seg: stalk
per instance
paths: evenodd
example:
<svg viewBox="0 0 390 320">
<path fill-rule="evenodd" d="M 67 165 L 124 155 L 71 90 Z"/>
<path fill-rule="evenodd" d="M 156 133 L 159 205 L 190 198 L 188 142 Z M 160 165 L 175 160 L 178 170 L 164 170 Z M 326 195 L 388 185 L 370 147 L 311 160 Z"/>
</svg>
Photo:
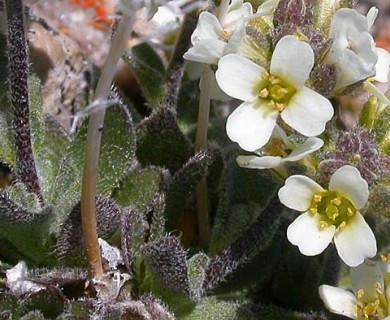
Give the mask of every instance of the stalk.
<svg viewBox="0 0 390 320">
<path fill-rule="evenodd" d="M 202 71 L 200 90 L 200 96 L 198 117 L 196 137 L 194 147 L 196 152 L 206 148 L 207 144 L 207 135 L 209 118 L 210 102 L 210 80 L 213 72 L 208 65 L 204 65 Z M 205 175 L 197 186 L 196 196 L 197 200 L 197 212 L 198 222 L 199 242 L 201 246 L 206 245 L 210 237 L 210 224 L 208 202 L 207 182 L 207 178 Z"/>
<path fill-rule="evenodd" d="M 9 66 L 9 83 L 11 96 L 12 112 L 12 132 L 14 137 L 16 153 L 15 151 L 16 174 L 20 180 L 24 183 L 28 191 L 37 195 L 43 205 L 43 199 L 36 169 L 31 138 L 29 106 L 28 78 L 29 74 L 29 65 L 28 52 L 25 31 L 23 5 L 21 0 L 5 0 L 8 29 L 7 39 Z"/>
<path fill-rule="evenodd" d="M 103 273 L 97 230 L 95 201 L 98 163 L 100 153 L 101 137 L 105 113 L 105 109 L 101 108 L 90 115 L 88 128 L 84 169 L 82 182 L 81 205 L 81 209 L 82 225 L 89 276 L 92 278 L 100 277 Z M 118 61 L 121 57 L 134 24 L 135 16 L 135 7 L 133 12 L 124 12 L 112 40 L 112 44 L 106 61 L 103 67 L 95 93 L 93 102 L 103 101 L 108 97 Z"/>
<path fill-rule="evenodd" d="M 194 147 L 196 152 L 207 148 L 207 135 L 209 118 L 210 104 L 210 91 L 211 79 L 213 71 L 211 69 L 208 65 L 204 65 L 202 70 L 200 90 L 200 97 L 196 137 Z M 198 231 L 199 233 L 199 242 L 201 246 L 205 246 L 209 240 L 211 232 L 208 203 L 207 177 L 205 175 L 197 186 L 196 196 L 197 202 Z M 222 24 L 228 12 L 229 0 L 222 0 L 218 10 L 217 17 Z"/>
</svg>

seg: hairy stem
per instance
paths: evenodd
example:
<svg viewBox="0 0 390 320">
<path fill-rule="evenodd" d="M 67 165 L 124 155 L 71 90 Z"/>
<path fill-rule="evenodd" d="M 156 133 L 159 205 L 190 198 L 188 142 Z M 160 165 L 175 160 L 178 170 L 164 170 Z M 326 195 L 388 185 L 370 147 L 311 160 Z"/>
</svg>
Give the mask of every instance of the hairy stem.
<svg viewBox="0 0 390 320">
<path fill-rule="evenodd" d="M 34 159 L 29 119 L 29 99 L 28 86 L 29 64 L 27 45 L 25 33 L 23 5 L 21 0 L 5 0 L 8 29 L 8 36 L 7 40 L 8 46 L 9 70 L 9 82 L 11 95 L 12 111 L 12 130 L 14 137 L 16 152 L 16 176 L 25 184 L 28 191 L 36 194 L 41 201 L 43 201 Z"/>
<path fill-rule="evenodd" d="M 95 201 L 98 163 L 100 152 L 101 137 L 105 113 L 105 109 L 100 109 L 90 115 L 87 137 L 85 161 L 82 184 L 81 207 L 82 224 L 86 258 L 87 258 L 89 277 L 100 277 L 103 272 L 98 239 L 96 219 L 96 205 Z M 94 102 L 98 102 L 104 100 L 108 97 L 118 61 L 122 55 L 125 46 L 134 24 L 134 15 L 123 14 L 113 39 L 109 54 L 101 73 L 94 97 Z"/>
<path fill-rule="evenodd" d="M 194 147 L 196 152 L 206 148 L 207 144 L 207 138 L 210 104 L 210 83 L 213 71 L 211 69 L 208 65 L 204 65 L 202 71 L 200 90 L 200 97 L 196 137 Z M 203 177 L 198 186 L 196 194 L 197 202 L 198 229 L 199 235 L 199 242 L 202 246 L 206 245 L 210 237 L 211 230 L 210 227 L 208 201 L 207 186 L 207 176 Z"/>
</svg>

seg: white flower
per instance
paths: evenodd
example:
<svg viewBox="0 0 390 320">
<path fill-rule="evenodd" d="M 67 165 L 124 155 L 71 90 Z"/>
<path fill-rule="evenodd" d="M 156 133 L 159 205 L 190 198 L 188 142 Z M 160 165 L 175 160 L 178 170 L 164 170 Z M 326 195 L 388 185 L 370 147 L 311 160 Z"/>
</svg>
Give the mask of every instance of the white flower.
<svg viewBox="0 0 390 320">
<path fill-rule="evenodd" d="M 376 69 L 374 80 L 382 83 L 386 83 L 389 82 L 390 62 L 390 55 L 388 51 L 382 48 L 376 48 L 378 58 L 377 62 L 375 66 L 375 71 Z"/>
<path fill-rule="evenodd" d="M 283 121 L 300 133 L 309 137 L 318 135 L 324 131 L 326 122 L 333 116 L 333 108 L 330 102 L 323 96 L 305 86 L 307 80 L 314 63 L 314 53 L 309 44 L 299 40 L 294 36 L 285 36 L 278 43 L 273 53 L 269 72 L 247 58 L 234 54 L 228 54 L 220 60 L 216 74 L 217 81 L 220 88 L 230 96 L 244 101 L 229 117 L 227 121 L 227 133 L 230 139 L 238 143 L 243 150 L 252 151 L 260 149 L 267 143 L 274 129 L 279 112 Z"/>
<path fill-rule="evenodd" d="M 291 162 L 300 160 L 319 149 L 323 146 L 323 142 L 320 138 L 314 137 L 308 138 L 305 142 L 298 144 L 292 141 L 286 134 L 283 129 L 276 125 L 273 132 L 270 141 L 261 149 L 262 150 L 255 152 L 261 156 L 240 156 L 237 158 L 237 162 L 241 167 L 259 169 L 275 168 L 281 165 L 285 162 Z"/>
<path fill-rule="evenodd" d="M 322 253 L 333 239 L 340 258 L 349 266 L 356 266 L 363 262 L 365 258 L 372 257 L 376 254 L 377 248 L 374 234 L 358 210 L 364 206 L 368 199 L 369 192 L 367 183 L 361 176 L 358 170 L 354 167 L 347 165 L 337 170 L 330 179 L 329 190 L 325 190 L 315 182 L 305 176 L 297 175 L 292 176 L 287 179 L 284 186 L 279 191 L 279 200 L 286 206 L 295 210 L 304 212 L 287 228 L 287 237 L 290 242 L 298 247 L 302 254 L 312 256 Z"/>
<path fill-rule="evenodd" d="M 338 9 L 332 18 L 329 37 L 333 40 L 330 50 L 325 58 L 325 62 L 329 64 L 335 64 L 338 71 L 338 75 L 335 88 L 336 91 L 346 87 L 359 81 L 375 75 L 375 66 L 378 59 L 374 41 L 369 31 L 368 26 L 369 22 L 366 17 L 362 15 L 355 10 L 346 8 Z"/>
<path fill-rule="evenodd" d="M 354 293 L 346 290 L 322 284 L 319 288 L 319 294 L 325 305 L 332 313 L 343 315 L 353 319 L 364 320 L 369 319 L 390 320 L 390 294 L 389 285 L 384 279 L 389 276 L 388 270 L 383 272 L 379 263 L 367 260 L 362 264 L 355 268 L 351 268 L 350 273 Z M 390 262 L 382 262 L 381 265 L 386 264 L 387 269 L 390 266 Z"/>
<path fill-rule="evenodd" d="M 243 0 L 235 0 L 230 5 L 227 14 L 219 20 L 216 16 L 208 12 L 203 12 L 200 14 L 197 26 L 192 35 L 191 40 L 193 47 L 188 50 L 184 55 L 185 59 L 202 63 L 211 64 L 217 64 L 220 58 L 227 53 L 235 52 L 244 34 L 244 23 L 243 18 L 249 17 L 253 14 L 253 10 L 251 4 L 247 2 L 243 4 Z"/>
</svg>

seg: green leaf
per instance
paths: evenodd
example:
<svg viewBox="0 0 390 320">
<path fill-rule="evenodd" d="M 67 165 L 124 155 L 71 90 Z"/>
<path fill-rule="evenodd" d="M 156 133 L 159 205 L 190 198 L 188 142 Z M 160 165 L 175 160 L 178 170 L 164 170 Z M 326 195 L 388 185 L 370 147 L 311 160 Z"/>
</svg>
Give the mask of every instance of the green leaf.
<svg viewBox="0 0 390 320">
<path fill-rule="evenodd" d="M 177 171 L 187 160 L 192 154 L 192 147 L 190 143 L 178 127 L 174 114 L 169 110 L 161 108 L 156 110 L 147 118 L 140 123 L 137 128 L 137 157 L 141 164 L 162 166 L 167 168 L 172 172 Z"/>
<path fill-rule="evenodd" d="M 146 266 L 151 273 L 157 286 L 161 286 L 166 289 L 171 290 L 175 293 L 189 295 L 189 288 L 186 256 L 186 252 L 181 248 L 180 241 L 177 237 L 167 236 L 163 238 L 152 242 L 149 242 L 142 247 L 141 251 Z"/>
<path fill-rule="evenodd" d="M 236 240 L 259 216 L 270 200 L 275 194 L 280 186 L 280 182 L 276 180 L 265 170 L 257 170 L 241 168 L 235 162 L 236 155 L 233 154 L 222 175 L 221 182 L 221 196 L 215 219 L 210 246 L 210 254 L 213 255 Z"/>
<path fill-rule="evenodd" d="M 187 261 L 188 275 L 188 279 L 190 291 L 190 297 L 196 300 L 200 299 L 204 295 L 204 291 L 203 284 L 205 280 L 206 274 L 206 270 L 210 260 L 206 254 L 202 253 L 198 253 L 193 256 Z"/>
<path fill-rule="evenodd" d="M 102 136 L 101 149 L 99 160 L 97 186 L 97 194 L 100 196 L 109 197 L 114 189 L 119 186 L 120 179 L 123 179 L 134 157 L 135 141 L 135 136 L 130 116 L 127 110 L 122 106 L 115 105 L 108 108 L 106 113 Z M 84 165 L 85 144 L 87 129 L 87 123 L 84 123 L 65 152 L 65 156 L 56 179 L 53 191 L 52 201 L 56 206 L 60 220 L 65 219 L 80 199 L 81 190 L 82 172 Z"/>
<path fill-rule="evenodd" d="M 216 297 L 209 297 L 201 300 L 196 306 L 192 312 L 182 317 L 178 317 L 178 319 L 187 320 L 197 320 L 201 319 L 224 320 L 228 319 L 247 320 L 264 319 L 262 318 L 255 318 L 250 309 L 238 301 L 228 301 L 220 300 Z M 278 317 L 273 319 L 279 319 Z"/>
<path fill-rule="evenodd" d="M 81 205 L 80 201 L 73 209 L 65 221 L 62 223 L 60 231 L 57 238 L 56 249 L 56 255 L 60 258 L 62 263 L 71 266 L 80 265 L 80 266 L 85 264 L 85 259 L 83 247 L 83 234 L 81 224 Z M 98 237 L 105 239 L 107 239 L 115 233 L 120 227 L 120 221 L 121 209 L 113 202 L 109 199 L 100 197 L 96 199 L 95 206 Z"/>
<path fill-rule="evenodd" d="M 9 84 L 7 80 L 8 70 L 7 65 L 8 67 L 7 50 L 7 43 L 6 39 L 4 35 L 0 33 L 0 73 L 2 76 L 0 79 L 0 102 L 1 106 L 0 111 L 0 142 L 1 140 L 0 149 L 0 160 L 4 162 L 9 165 L 13 166 L 15 162 L 15 155 L 14 146 L 11 128 L 11 114 L 10 112 L 11 104 L 8 97 L 9 88 Z"/>
<path fill-rule="evenodd" d="M 63 156 L 63 152 L 69 144 L 69 139 L 53 117 L 51 125 L 50 127 L 50 122 L 46 121 L 42 112 L 42 101 L 40 93 L 40 88 L 41 84 L 39 80 L 36 76 L 33 75 L 29 77 L 29 94 L 30 122 L 31 136 L 34 156 L 39 182 L 43 196 L 46 201 L 49 200 L 53 191 L 56 176 Z"/>
<path fill-rule="evenodd" d="M 149 102 L 154 103 L 158 101 L 163 97 L 164 91 L 164 83 L 165 67 L 160 57 L 148 43 L 143 43 L 126 50 L 123 58 L 126 63 L 131 67 L 134 72 L 146 98 L 147 98 Z"/>
<path fill-rule="evenodd" d="M 30 311 L 39 310 L 42 315 L 43 315 L 42 319 L 48 318 L 53 319 L 57 318 L 62 312 L 66 306 L 67 302 L 65 298 L 60 289 L 54 286 L 51 286 L 37 292 L 30 294 L 20 302 L 20 309 L 24 311 L 21 312 L 24 313 Z M 28 319 L 41 319 L 37 318 L 29 317 Z"/>
<path fill-rule="evenodd" d="M 164 172 L 161 168 L 155 167 L 149 167 L 144 169 L 130 172 L 121 183 L 120 187 L 115 190 L 112 196 L 115 202 L 124 207 L 132 206 L 139 211 L 143 211 L 147 205 L 151 203 L 155 195 L 160 189 L 163 179 Z"/>
<path fill-rule="evenodd" d="M 189 195 L 194 193 L 199 182 L 206 173 L 208 168 L 212 162 L 215 155 L 210 151 L 200 151 L 188 160 L 188 162 L 178 171 L 174 174 L 171 180 L 167 191 L 167 195 L 165 211 L 166 223 L 165 222 L 166 228 L 169 232 L 174 229 L 178 218 L 182 212 L 184 208 Z"/>
<path fill-rule="evenodd" d="M 52 240 L 50 237 L 50 227 L 53 217 L 53 212 L 51 206 L 38 211 L 29 211 L 14 202 L 5 194 L 0 194 L 0 237 L 5 239 L 12 244 L 13 247 L 28 260 L 38 264 L 47 263 L 54 257 L 49 256 L 52 251 Z M 28 235 L 28 241 L 26 241 L 26 235 Z"/>
<path fill-rule="evenodd" d="M 17 315 L 18 303 L 18 299 L 13 295 L 9 293 L 3 292 L 1 293 L 0 294 L 0 310 L 3 311 L 10 311 L 13 315 L 15 318 Z"/>
</svg>

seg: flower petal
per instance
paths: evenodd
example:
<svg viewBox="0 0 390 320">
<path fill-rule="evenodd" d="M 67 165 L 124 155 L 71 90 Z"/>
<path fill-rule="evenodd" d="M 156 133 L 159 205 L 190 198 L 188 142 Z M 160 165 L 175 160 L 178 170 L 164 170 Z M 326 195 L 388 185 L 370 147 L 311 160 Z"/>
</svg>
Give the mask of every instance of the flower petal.
<svg viewBox="0 0 390 320">
<path fill-rule="evenodd" d="M 215 40 L 219 39 L 221 34 L 223 33 L 223 29 L 217 17 L 212 14 L 208 12 L 202 12 L 199 17 L 198 24 L 191 37 L 191 41 L 194 46 L 197 41 L 213 39 Z"/>
<path fill-rule="evenodd" d="M 245 2 L 238 7 L 233 10 L 232 11 L 230 6 L 228 14 L 223 18 L 222 25 L 228 27 L 235 24 L 239 19 L 249 17 L 253 14 L 253 10 L 252 6 L 249 2 Z"/>
<path fill-rule="evenodd" d="M 321 285 L 319 288 L 319 295 L 323 302 L 325 306 L 330 312 L 348 317 L 352 319 L 357 319 L 357 301 L 355 295 L 352 293 L 343 289 L 326 285 Z"/>
<path fill-rule="evenodd" d="M 217 64 L 219 60 L 223 55 L 226 45 L 226 43 L 222 41 L 214 39 L 209 39 L 207 40 L 203 40 L 196 43 L 194 47 L 190 48 L 184 55 L 184 59 L 197 62 L 209 64 Z"/>
<path fill-rule="evenodd" d="M 372 261 L 366 260 L 365 262 L 356 267 L 350 269 L 350 274 L 352 286 L 355 292 L 360 289 L 363 289 L 364 293 L 363 300 L 367 302 L 376 300 L 378 296 L 377 291 L 377 284 L 379 283 L 383 291 L 384 288 L 384 281 L 381 269 L 378 263 Z"/>
<path fill-rule="evenodd" d="M 287 229 L 287 237 L 290 242 L 298 247 L 300 252 L 305 255 L 309 256 L 313 256 L 322 253 L 330 243 L 334 235 L 336 229 L 334 225 L 330 225 L 329 227 L 320 229 L 318 225 L 320 219 L 320 215 L 316 214 L 314 216 L 308 212 L 302 214 L 292 222 Z"/>
<path fill-rule="evenodd" d="M 293 128 L 302 134 L 309 137 L 321 134 L 325 129 L 326 123 L 332 118 L 334 111 L 332 105 L 329 100 L 316 92 L 306 87 L 302 87 L 291 99 L 287 107 L 282 111 L 281 116 L 284 121 Z"/>
<path fill-rule="evenodd" d="M 254 151 L 265 145 L 269 140 L 276 122 L 279 112 L 250 102 L 244 102 L 236 109 L 233 112 L 228 118 L 226 126 L 227 134 L 231 140 L 238 143 L 242 149 L 249 151 Z M 218 79 L 218 73 L 217 75 L 217 81 Z"/>
<path fill-rule="evenodd" d="M 285 180 L 285 185 L 279 190 L 278 194 L 280 202 L 287 207 L 299 211 L 305 211 L 309 209 L 311 204 L 312 199 L 314 194 L 318 192 L 324 191 L 324 189 L 318 184 L 309 178 L 305 176 L 299 175 L 294 175 Z"/>
<path fill-rule="evenodd" d="M 386 83 L 389 82 L 389 78 L 390 67 L 389 69 L 390 63 L 390 55 L 388 51 L 382 48 L 376 48 L 378 57 L 378 60 L 375 66 L 376 72 L 374 79 L 375 80 L 382 83 Z"/>
<path fill-rule="evenodd" d="M 261 74 L 265 71 L 265 69 L 246 58 L 235 54 L 228 54 L 221 58 L 218 64 L 218 69 L 216 73 L 216 79 L 221 89 L 230 96 L 245 101 L 253 101 L 257 99 L 257 94 L 256 90 L 261 82 L 262 80 Z"/>
<path fill-rule="evenodd" d="M 367 13 L 366 17 L 367 19 L 367 23 L 368 29 L 369 31 L 372 27 L 378 15 L 379 11 L 376 7 L 371 7 Z"/>
<path fill-rule="evenodd" d="M 273 168 L 277 167 L 282 163 L 282 159 L 281 157 L 273 156 L 265 156 L 261 157 L 253 156 L 239 156 L 236 160 L 239 166 L 247 168 L 258 169 L 262 169 Z"/>
<path fill-rule="evenodd" d="M 372 258 L 377 252 L 377 248 L 375 236 L 363 217 L 359 212 L 356 212 L 354 217 L 347 223 L 345 227 L 336 231 L 334 239 L 337 251 L 341 259 L 348 265 L 352 267 L 356 267 L 363 262 L 365 258 Z"/>
<path fill-rule="evenodd" d="M 368 184 L 361 176 L 359 171 L 354 167 L 349 165 L 345 165 L 334 172 L 330 180 L 329 186 L 329 190 L 336 191 L 340 193 L 350 200 L 354 206 L 358 209 L 360 209 L 364 206 L 368 199 L 369 193 Z"/>
<path fill-rule="evenodd" d="M 305 156 L 318 150 L 322 147 L 324 143 L 322 139 L 315 137 L 309 137 L 305 142 L 294 149 L 289 155 L 289 156 L 284 159 L 284 161 L 296 161 L 304 158 Z"/>
<path fill-rule="evenodd" d="M 302 87 L 307 80 L 314 63 L 314 54 L 312 49 L 309 44 L 299 40 L 294 36 L 289 35 L 284 37 L 277 43 L 271 60 L 270 73 L 280 77 L 291 85 L 297 88 Z"/>
</svg>

